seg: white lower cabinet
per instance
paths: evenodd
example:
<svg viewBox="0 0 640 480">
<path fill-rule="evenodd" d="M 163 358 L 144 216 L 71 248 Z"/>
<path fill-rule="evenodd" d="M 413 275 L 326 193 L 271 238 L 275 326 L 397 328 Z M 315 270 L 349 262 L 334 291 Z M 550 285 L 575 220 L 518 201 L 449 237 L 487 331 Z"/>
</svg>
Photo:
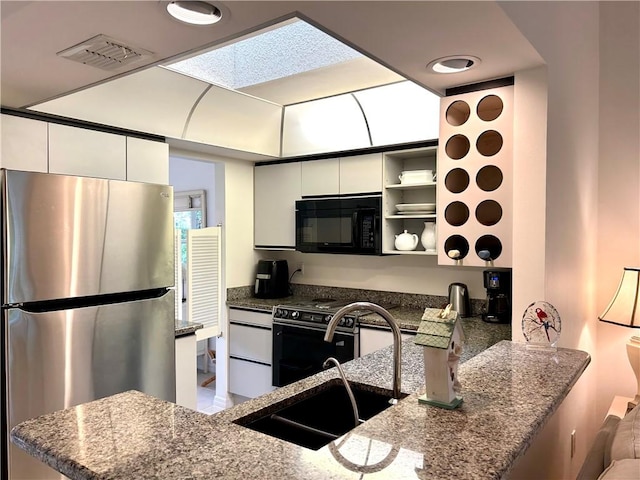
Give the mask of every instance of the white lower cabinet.
<svg viewBox="0 0 640 480">
<path fill-rule="evenodd" d="M 393 334 L 389 329 L 377 328 L 363 328 L 361 325 L 360 330 L 360 356 L 363 356 L 378 350 L 389 346 L 393 344 Z M 413 337 L 415 337 L 415 333 L 401 333 L 402 340 Z"/>
<path fill-rule="evenodd" d="M 176 404 L 195 410 L 197 407 L 197 380 L 196 335 L 192 334 L 175 338 L 175 358 L 176 380 Z"/>
<path fill-rule="evenodd" d="M 274 390 L 272 383 L 272 314 L 229 308 L 229 315 L 230 324 L 229 331 L 229 392 L 243 397 L 254 398 Z"/>
</svg>

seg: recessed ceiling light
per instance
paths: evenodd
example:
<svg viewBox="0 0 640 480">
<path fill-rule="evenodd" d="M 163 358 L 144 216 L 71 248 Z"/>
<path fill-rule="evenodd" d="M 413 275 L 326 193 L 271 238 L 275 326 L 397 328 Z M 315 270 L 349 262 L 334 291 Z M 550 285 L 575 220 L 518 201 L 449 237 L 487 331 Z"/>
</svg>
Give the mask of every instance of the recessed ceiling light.
<svg viewBox="0 0 640 480">
<path fill-rule="evenodd" d="M 222 13 L 218 8 L 208 2 L 200 1 L 173 1 L 167 5 L 167 12 L 173 17 L 183 22 L 196 25 L 210 25 L 216 23 L 222 19 Z"/>
<path fill-rule="evenodd" d="M 434 60 L 427 65 L 427 68 L 437 73 L 456 73 L 465 71 L 481 63 L 481 60 L 477 57 L 465 55 L 452 56 L 444 57 Z"/>
</svg>

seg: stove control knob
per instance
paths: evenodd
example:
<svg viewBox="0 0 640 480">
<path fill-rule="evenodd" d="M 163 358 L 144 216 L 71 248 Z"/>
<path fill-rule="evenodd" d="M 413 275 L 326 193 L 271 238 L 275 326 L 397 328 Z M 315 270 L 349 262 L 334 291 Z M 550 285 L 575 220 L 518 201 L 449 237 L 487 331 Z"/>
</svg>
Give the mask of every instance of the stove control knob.
<svg viewBox="0 0 640 480">
<path fill-rule="evenodd" d="M 326 315 L 324 318 L 324 322 L 328 324 L 331 320 L 333 318 L 332 315 Z"/>
<path fill-rule="evenodd" d="M 299 311 L 293 311 L 291 314 L 291 318 L 295 320 L 299 318 L 300 316 L 300 315 Z"/>
<path fill-rule="evenodd" d="M 352 327 L 353 325 L 353 319 L 349 318 L 345 318 L 345 326 L 348 327 Z"/>
<path fill-rule="evenodd" d="M 282 318 L 284 316 L 283 313 L 282 309 L 276 309 L 275 312 L 275 317 L 278 318 Z"/>
</svg>

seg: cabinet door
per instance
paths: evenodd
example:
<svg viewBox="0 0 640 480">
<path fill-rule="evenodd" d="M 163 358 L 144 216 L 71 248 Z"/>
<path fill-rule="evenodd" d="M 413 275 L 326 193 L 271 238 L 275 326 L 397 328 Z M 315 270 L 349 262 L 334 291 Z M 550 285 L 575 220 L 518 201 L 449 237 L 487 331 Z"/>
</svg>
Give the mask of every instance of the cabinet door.
<svg viewBox="0 0 640 480">
<path fill-rule="evenodd" d="M 46 173 L 48 168 L 47 161 L 48 152 L 47 139 L 47 123 L 40 121 L 9 115 L 1 115 L 1 144 L 0 167 L 10 169 Z"/>
<path fill-rule="evenodd" d="M 231 358 L 229 362 L 229 392 L 235 394 L 250 398 L 254 398 L 266 393 L 273 391 L 271 366 L 264 365 L 238 359 Z"/>
<path fill-rule="evenodd" d="M 196 336 L 194 334 L 175 338 L 175 357 L 176 379 L 176 404 L 195 410 L 197 407 L 197 375 Z"/>
<path fill-rule="evenodd" d="M 291 249 L 295 248 L 295 201 L 300 199 L 300 162 L 291 163 L 256 166 L 254 170 L 254 243 L 256 248 L 278 248 Z"/>
<path fill-rule="evenodd" d="M 229 341 L 229 354 L 234 357 L 260 362 L 266 364 L 271 365 L 272 361 L 272 330 L 266 327 L 257 327 L 232 323 L 230 326 Z"/>
<path fill-rule="evenodd" d="M 317 160 L 301 162 L 302 182 L 302 187 L 301 192 L 303 196 L 326 195 L 336 195 L 340 193 L 340 175 L 339 158 L 333 159 Z"/>
<path fill-rule="evenodd" d="M 393 345 L 393 336 L 390 330 L 384 329 L 378 329 L 360 328 L 360 356 L 363 356 L 383 348 Z M 401 333 L 402 340 L 415 336 L 413 334 L 405 333 Z"/>
<path fill-rule="evenodd" d="M 382 153 L 376 153 L 350 157 L 340 158 L 339 168 L 340 172 L 340 194 L 382 192 L 382 178 L 383 174 L 382 167 Z"/>
<path fill-rule="evenodd" d="M 54 173 L 124 180 L 126 180 L 126 140 L 125 136 L 49 123 L 49 172 Z"/>
<path fill-rule="evenodd" d="M 169 149 L 168 144 L 162 142 L 146 140 L 132 137 L 127 137 L 126 144 L 126 166 L 127 180 L 140 182 L 160 184 L 169 184 Z"/>
</svg>

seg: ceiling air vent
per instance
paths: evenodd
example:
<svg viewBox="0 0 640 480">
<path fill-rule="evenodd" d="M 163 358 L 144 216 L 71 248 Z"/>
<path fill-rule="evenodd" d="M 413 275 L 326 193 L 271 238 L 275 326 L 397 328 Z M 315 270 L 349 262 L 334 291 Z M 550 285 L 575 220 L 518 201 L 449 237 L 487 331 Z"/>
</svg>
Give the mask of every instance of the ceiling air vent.
<svg viewBox="0 0 640 480">
<path fill-rule="evenodd" d="M 110 38 L 104 35 L 98 35 L 79 44 L 59 52 L 56 54 L 62 57 L 105 70 L 114 70 L 149 57 L 154 54 L 146 50 L 128 45 L 124 42 Z"/>
</svg>

